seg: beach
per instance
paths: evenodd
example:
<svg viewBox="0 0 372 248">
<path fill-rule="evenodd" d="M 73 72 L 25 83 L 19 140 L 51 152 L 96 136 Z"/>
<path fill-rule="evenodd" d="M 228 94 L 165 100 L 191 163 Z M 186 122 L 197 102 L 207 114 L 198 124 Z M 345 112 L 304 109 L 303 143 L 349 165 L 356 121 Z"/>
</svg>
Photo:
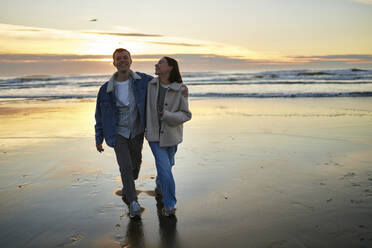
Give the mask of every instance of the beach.
<svg viewBox="0 0 372 248">
<path fill-rule="evenodd" d="M 95 99 L 45 100 L 3 100 L 0 105 L 0 247 L 372 247 L 372 97 L 300 98 L 190 97 L 189 104 L 193 115 L 192 120 L 184 125 L 184 142 L 179 146 L 173 171 L 176 183 L 177 209 L 175 219 L 163 217 L 158 211 L 154 194 L 156 171 L 152 154 L 146 140 L 143 149 L 143 160 L 140 176 L 136 183 L 140 203 L 143 209 L 141 221 L 131 221 L 128 215 L 128 208 L 116 191 L 121 188 L 120 174 L 113 149 L 104 145 L 105 151 L 101 154 L 96 151 L 94 137 L 94 119 Z"/>
</svg>

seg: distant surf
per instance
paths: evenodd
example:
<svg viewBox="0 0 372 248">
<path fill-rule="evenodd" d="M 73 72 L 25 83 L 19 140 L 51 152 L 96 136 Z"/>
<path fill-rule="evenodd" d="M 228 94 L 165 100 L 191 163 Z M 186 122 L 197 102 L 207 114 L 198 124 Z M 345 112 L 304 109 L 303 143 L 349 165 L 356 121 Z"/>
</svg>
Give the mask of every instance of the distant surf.
<svg viewBox="0 0 372 248">
<path fill-rule="evenodd" d="M 274 71 L 252 72 L 241 71 L 237 72 L 221 71 L 223 72 L 197 72 L 183 73 L 184 84 L 188 85 L 190 97 L 236 97 L 259 98 L 276 98 L 280 97 L 284 98 L 323 97 L 372 97 L 372 70 L 355 69 L 331 70 L 284 70 Z M 99 87 L 109 79 L 111 75 L 88 75 L 58 76 L 36 75 L 34 76 L 7 78 L 0 78 L 0 99 L 36 99 L 40 98 L 47 99 L 74 99 L 95 98 L 97 94 Z"/>
</svg>

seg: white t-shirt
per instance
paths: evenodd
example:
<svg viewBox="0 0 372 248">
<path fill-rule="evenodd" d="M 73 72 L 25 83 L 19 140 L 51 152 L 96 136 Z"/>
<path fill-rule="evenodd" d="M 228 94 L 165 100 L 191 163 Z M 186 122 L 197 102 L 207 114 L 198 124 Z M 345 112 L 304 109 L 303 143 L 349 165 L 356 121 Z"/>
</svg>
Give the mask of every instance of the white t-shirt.
<svg viewBox="0 0 372 248">
<path fill-rule="evenodd" d="M 122 104 L 126 106 L 129 106 L 129 84 L 130 80 L 129 79 L 121 82 L 115 81 L 116 87 L 115 89 L 116 99 L 118 101 Z"/>
</svg>

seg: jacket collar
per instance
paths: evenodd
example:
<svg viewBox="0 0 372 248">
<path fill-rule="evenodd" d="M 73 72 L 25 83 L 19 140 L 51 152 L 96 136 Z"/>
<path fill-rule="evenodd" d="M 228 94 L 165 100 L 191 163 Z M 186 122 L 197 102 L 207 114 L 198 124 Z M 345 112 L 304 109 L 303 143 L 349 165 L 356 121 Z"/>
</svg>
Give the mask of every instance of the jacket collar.
<svg viewBox="0 0 372 248">
<path fill-rule="evenodd" d="M 175 91 L 177 91 L 181 90 L 182 84 L 183 83 L 173 82 L 169 84 L 169 88 Z M 153 78 L 149 83 L 154 84 L 160 83 L 159 80 L 159 78 L 157 77 Z"/>
<path fill-rule="evenodd" d="M 113 91 L 114 89 L 114 82 L 117 76 L 117 72 L 115 72 L 111 77 L 108 83 L 107 89 L 107 93 L 109 93 Z M 135 80 L 140 80 L 141 78 L 137 73 L 131 70 L 130 71 L 130 77 Z"/>
</svg>

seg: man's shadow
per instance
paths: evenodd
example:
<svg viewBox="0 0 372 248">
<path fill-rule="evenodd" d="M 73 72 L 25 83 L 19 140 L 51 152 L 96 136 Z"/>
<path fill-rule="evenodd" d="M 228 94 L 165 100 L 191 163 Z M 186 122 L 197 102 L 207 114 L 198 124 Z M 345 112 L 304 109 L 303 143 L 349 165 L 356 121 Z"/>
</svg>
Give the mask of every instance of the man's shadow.
<svg viewBox="0 0 372 248">
<path fill-rule="evenodd" d="M 130 220 L 127 227 L 126 238 L 126 243 L 124 247 L 133 247 L 144 248 L 145 246 L 145 242 L 143 230 L 143 224 L 141 219 L 139 218 L 133 218 L 135 219 L 130 219 Z"/>
<path fill-rule="evenodd" d="M 177 236 L 177 217 L 175 216 L 168 217 L 163 214 L 163 210 L 164 206 L 161 195 L 158 195 L 153 192 L 144 192 L 151 196 L 155 196 L 157 211 L 158 218 L 159 222 L 159 231 L 161 244 L 160 247 L 169 248 L 176 248 L 180 247 Z M 145 247 L 145 238 L 144 236 L 142 218 L 134 218 L 129 221 L 127 226 L 126 239 L 126 244 L 130 247 L 137 247 L 141 248 Z M 125 198 L 126 197 L 122 197 L 123 203 L 128 204 Z M 140 191 L 136 193 L 141 193 Z"/>
<path fill-rule="evenodd" d="M 134 218 L 130 218 L 129 223 L 128 221 L 126 236 L 124 240 L 121 244 L 122 247 L 133 247 L 144 248 L 145 246 L 145 241 L 144 236 L 142 219 L 140 217 L 136 217 Z M 125 204 L 129 207 L 129 203 L 126 199 L 122 194 L 122 199 Z M 143 210 L 145 209 L 141 208 L 141 212 L 145 211 Z M 129 213 L 128 216 L 129 218 Z"/>
</svg>

